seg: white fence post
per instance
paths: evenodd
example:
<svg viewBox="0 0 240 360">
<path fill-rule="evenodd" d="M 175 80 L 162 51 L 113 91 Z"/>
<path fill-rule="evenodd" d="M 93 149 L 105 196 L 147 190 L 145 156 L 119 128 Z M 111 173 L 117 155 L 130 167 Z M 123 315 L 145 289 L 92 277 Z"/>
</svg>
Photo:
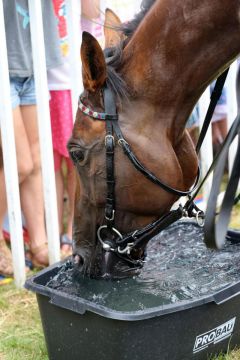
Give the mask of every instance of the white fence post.
<svg viewBox="0 0 240 360">
<path fill-rule="evenodd" d="M 78 98 L 83 89 L 82 82 L 81 64 L 80 57 L 81 34 L 80 29 L 81 8 L 79 0 L 66 0 L 67 12 L 67 26 L 69 46 L 70 71 L 71 83 L 71 91 L 72 101 L 73 117 L 75 120 L 75 117 L 78 105 Z"/>
<path fill-rule="evenodd" d="M 60 260 L 60 246 L 57 207 L 54 166 L 53 157 L 53 153 L 51 133 L 51 127 L 49 107 L 49 96 L 45 58 L 45 53 L 43 29 L 41 1 L 37 0 L 29 0 L 28 3 L 29 7 L 31 36 L 33 57 L 35 83 L 36 87 L 37 106 L 38 122 L 40 142 L 41 157 L 43 181 L 45 207 L 49 254 L 50 264 Z"/>
<path fill-rule="evenodd" d="M 19 197 L 19 190 L 15 143 L 12 111 L 10 95 L 9 74 L 8 67 L 6 41 L 2 0 L 0 0 L 0 38 L 1 50 L 0 73 L 0 84 L 1 82 L 0 91 L 0 122 L 2 142 L 2 146 L 4 165 L 5 179 L 7 196 L 9 221 L 11 237 L 11 246 L 13 261 L 14 276 L 16 287 L 22 287 L 25 281 L 25 268 L 24 249 L 22 227 L 20 202 Z"/>
<path fill-rule="evenodd" d="M 206 174 L 208 170 L 211 165 L 213 158 L 212 135 L 211 125 L 209 128 L 205 137 L 200 151 L 201 157 L 201 172 L 203 177 Z M 199 106 L 200 130 L 201 130 L 207 110 L 209 105 L 210 97 L 210 88 L 208 87 L 205 91 L 201 97 L 199 101 Z M 203 206 L 205 209 L 209 195 L 211 189 L 212 181 L 212 174 L 211 174 L 206 181 L 203 187 Z"/>
</svg>

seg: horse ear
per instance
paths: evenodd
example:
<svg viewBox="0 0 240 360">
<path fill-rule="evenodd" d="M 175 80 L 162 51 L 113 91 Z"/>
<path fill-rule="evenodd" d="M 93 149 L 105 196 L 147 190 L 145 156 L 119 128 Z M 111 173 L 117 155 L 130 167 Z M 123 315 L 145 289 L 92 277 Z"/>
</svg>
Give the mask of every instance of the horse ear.
<svg viewBox="0 0 240 360">
<path fill-rule="evenodd" d="M 101 88 L 104 84 L 106 79 L 106 65 L 104 55 L 102 50 L 98 42 L 91 34 L 87 32 L 83 32 L 82 36 L 81 53 L 82 66 L 83 82 L 84 88 L 92 92 L 94 92 Z"/>
<path fill-rule="evenodd" d="M 124 39 L 124 35 L 123 34 L 121 30 L 120 32 L 121 21 L 117 15 L 111 10 L 110 9 L 106 9 L 105 14 L 104 30 L 105 40 L 105 46 L 106 48 L 111 47 L 113 47 L 120 43 L 120 41 Z"/>
</svg>

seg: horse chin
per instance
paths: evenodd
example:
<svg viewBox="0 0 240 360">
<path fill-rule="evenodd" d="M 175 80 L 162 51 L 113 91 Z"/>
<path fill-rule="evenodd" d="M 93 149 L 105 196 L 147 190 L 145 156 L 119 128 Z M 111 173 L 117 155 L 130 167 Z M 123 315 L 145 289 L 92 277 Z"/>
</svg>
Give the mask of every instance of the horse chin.
<svg viewBox="0 0 240 360">
<path fill-rule="evenodd" d="M 87 266 L 80 255 L 74 255 L 73 260 L 75 277 L 88 277 L 96 279 L 116 280 L 133 277 L 139 275 L 141 269 L 141 265 L 137 266 L 127 261 L 123 258 L 118 257 L 115 253 L 111 252 L 107 252 L 103 251 L 101 255 L 94 259 L 96 261 L 91 260 Z"/>
</svg>

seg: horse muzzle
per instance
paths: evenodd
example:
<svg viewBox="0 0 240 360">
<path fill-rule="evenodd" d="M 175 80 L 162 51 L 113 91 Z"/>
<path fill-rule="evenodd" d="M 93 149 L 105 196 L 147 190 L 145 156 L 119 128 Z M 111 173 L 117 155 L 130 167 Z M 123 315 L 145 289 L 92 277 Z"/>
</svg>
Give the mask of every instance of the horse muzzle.
<svg viewBox="0 0 240 360">
<path fill-rule="evenodd" d="M 81 275 L 99 279 L 99 278 L 109 280 L 113 279 L 114 280 L 132 277 L 138 275 L 142 266 L 142 262 L 132 262 L 128 260 L 124 259 L 124 257 L 120 257 L 115 253 L 111 251 L 106 251 L 102 249 L 98 256 L 94 258 L 94 257 L 88 260 L 78 253 L 73 254 L 73 265 L 75 270 L 75 274 Z"/>
</svg>

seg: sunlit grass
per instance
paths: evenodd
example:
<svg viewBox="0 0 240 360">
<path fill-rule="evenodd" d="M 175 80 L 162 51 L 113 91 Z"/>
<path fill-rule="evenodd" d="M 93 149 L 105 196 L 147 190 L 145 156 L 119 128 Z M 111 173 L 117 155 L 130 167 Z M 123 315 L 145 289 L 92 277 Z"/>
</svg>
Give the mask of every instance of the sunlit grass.
<svg viewBox="0 0 240 360">
<path fill-rule="evenodd" d="M 240 350 L 234 350 L 226 354 L 221 354 L 215 357 L 211 358 L 211 360 L 240 360 Z"/>
<path fill-rule="evenodd" d="M 48 359 L 43 333 L 38 310 L 36 298 L 34 294 L 25 290 L 19 290 L 15 288 L 14 284 L 1 286 L 0 289 L 0 360 L 18 360 L 22 359 L 27 360 L 44 360 Z"/>
<path fill-rule="evenodd" d="M 240 229 L 240 204 L 238 204 L 238 205 L 234 207 L 232 211 L 232 215 L 230 225 L 230 227 L 238 229 Z"/>
</svg>

